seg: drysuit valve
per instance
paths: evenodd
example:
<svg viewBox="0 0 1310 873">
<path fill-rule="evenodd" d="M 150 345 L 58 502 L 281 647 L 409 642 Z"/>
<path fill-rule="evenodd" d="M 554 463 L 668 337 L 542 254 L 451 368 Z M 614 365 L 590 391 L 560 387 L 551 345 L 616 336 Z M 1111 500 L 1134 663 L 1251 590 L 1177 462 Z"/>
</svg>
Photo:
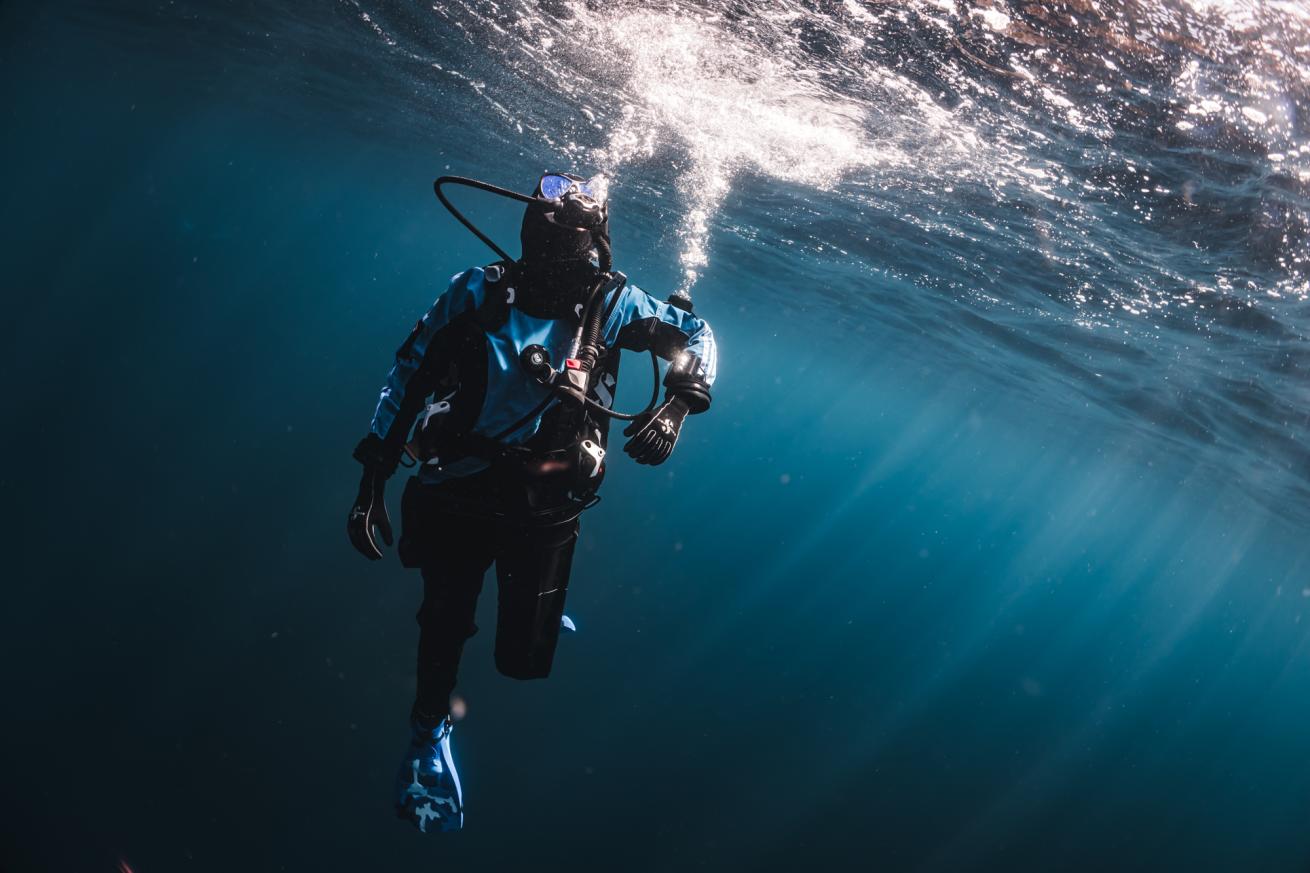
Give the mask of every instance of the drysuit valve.
<svg viewBox="0 0 1310 873">
<path fill-rule="evenodd" d="M 540 380 L 546 380 L 552 370 L 549 355 L 546 349 L 537 343 L 523 349 L 520 355 L 520 362 L 525 371 L 532 376 Z"/>
</svg>

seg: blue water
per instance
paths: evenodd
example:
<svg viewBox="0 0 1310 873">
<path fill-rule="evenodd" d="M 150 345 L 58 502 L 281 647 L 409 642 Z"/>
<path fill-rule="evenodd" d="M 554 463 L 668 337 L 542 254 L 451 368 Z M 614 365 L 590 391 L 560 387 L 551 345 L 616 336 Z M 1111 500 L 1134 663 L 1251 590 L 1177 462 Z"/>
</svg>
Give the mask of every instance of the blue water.
<svg viewBox="0 0 1310 873">
<path fill-rule="evenodd" d="M 134 870 L 1307 870 L 1310 866 L 1310 604 L 1307 254 L 1310 168 L 1305 14 L 1292 4 L 1042 5 L 399 3 L 374 0 L 317 4 L 231 2 L 2 5 L 4 356 L 4 608 L 0 610 L 0 870 Z M 565 638 L 550 681 L 518 684 L 494 674 L 488 630 L 469 643 L 460 690 L 469 712 L 455 734 L 468 802 L 464 833 L 423 838 L 392 818 L 388 792 L 410 702 L 418 581 L 395 562 L 364 563 L 342 535 L 358 472 L 348 453 L 364 430 L 392 351 L 453 272 L 492 259 L 431 197 L 432 178 L 452 171 L 527 190 L 544 167 L 609 171 L 617 266 L 656 293 L 688 286 L 722 344 L 714 409 L 690 421 L 673 460 L 658 470 L 613 463 L 602 505 L 586 516 L 567 609 L 581 631 Z M 467 197 L 495 238 L 515 241 L 515 208 Z M 628 367 L 620 406 L 639 406 L 648 388 L 641 366 Z"/>
</svg>

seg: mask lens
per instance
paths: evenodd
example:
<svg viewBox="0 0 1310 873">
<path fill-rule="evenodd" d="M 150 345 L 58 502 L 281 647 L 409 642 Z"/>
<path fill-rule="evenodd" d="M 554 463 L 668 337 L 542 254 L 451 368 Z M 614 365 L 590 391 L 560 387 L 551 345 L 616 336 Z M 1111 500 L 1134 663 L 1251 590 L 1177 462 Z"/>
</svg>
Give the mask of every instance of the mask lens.
<svg viewBox="0 0 1310 873">
<path fill-rule="evenodd" d="M 551 174 L 541 177 L 540 188 L 542 196 L 547 199 L 553 200 L 562 198 L 566 193 L 578 183 L 564 176 Z"/>
<path fill-rule="evenodd" d="M 608 195 L 608 181 L 604 175 L 599 175 L 589 180 L 579 184 L 580 190 L 598 203 L 602 204 L 606 203 Z"/>
</svg>

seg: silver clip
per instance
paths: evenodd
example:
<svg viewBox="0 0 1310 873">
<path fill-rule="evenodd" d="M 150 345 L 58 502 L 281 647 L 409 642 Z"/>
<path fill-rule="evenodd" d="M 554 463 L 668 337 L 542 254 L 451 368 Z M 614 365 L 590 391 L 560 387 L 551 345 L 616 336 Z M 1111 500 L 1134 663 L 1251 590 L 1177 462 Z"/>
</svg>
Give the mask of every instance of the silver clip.
<svg viewBox="0 0 1310 873">
<path fill-rule="evenodd" d="M 450 412 L 451 408 L 451 404 L 445 400 L 441 400 L 430 404 L 426 407 L 420 428 L 426 429 L 431 418 L 437 415 L 442 415 Z"/>
<path fill-rule="evenodd" d="M 594 462 L 593 469 L 587 478 L 594 478 L 598 476 L 601 470 L 605 453 L 605 449 L 590 440 L 585 440 L 581 442 L 581 447 L 585 453 L 591 457 Z"/>
</svg>

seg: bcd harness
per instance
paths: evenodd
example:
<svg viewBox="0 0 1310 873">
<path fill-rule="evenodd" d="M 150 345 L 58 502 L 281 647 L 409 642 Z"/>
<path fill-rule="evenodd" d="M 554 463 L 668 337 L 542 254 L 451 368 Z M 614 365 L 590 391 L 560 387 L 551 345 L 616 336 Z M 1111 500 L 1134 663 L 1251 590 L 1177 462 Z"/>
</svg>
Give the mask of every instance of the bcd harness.
<svg viewBox="0 0 1310 873">
<path fill-rule="evenodd" d="M 622 273 L 612 272 L 607 228 L 577 218 L 578 230 L 590 230 L 600 271 L 582 308 L 575 337 L 562 367 L 553 370 L 550 354 L 541 345 L 523 348 L 519 361 L 529 376 L 549 390 L 538 405 L 511 425 L 490 436 L 475 430 L 488 394 L 487 338 L 505 325 L 515 304 L 516 262 L 455 207 L 441 191 L 444 184 L 460 185 L 553 210 L 557 216 L 567 212 L 572 191 L 559 199 L 528 196 L 469 178 L 442 176 L 433 183 L 436 196 L 452 215 L 502 258 L 483 270 L 486 293 L 479 305 L 456 316 L 436 331 L 420 357 L 414 351 L 425 326 L 421 320 L 397 353 L 398 362 L 408 358 L 416 368 L 385 437 L 370 434 L 355 448 L 355 459 L 388 478 L 406 456 L 413 465 L 443 468 L 470 457 L 487 463 L 494 475 L 491 482 L 500 499 L 526 507 L 533 516 L 554 518 L 560 514 L 549 506 L 562 501 L 566 517 L 594 504 L 604 468 L 606 420 L 642 420 L 659 404 L 660 370 L 655 340 L 642 346 L 650 350 L 654 383 L 650 402 L 640 413 L 624 414 L 593 398 L 597 377 L 617 372 L 617 358 L 607 360 L 601 333 L 627 281 Z M 693 413 L 709 407 L 708 387 L 699 374 L 700 360 L 693 355 L 682 354 L 672 360 L 662 385 L 688 402 Z M 542 423 L 522 446 L 505 441 L 540 415 Z M 460 481 L 477 491 L 471 470 L 451 478 L 440 491 L 454 491 Z M 691 298 L 682 290 L 668 297 L 669 306 L 691 313 Z"/>
<path fill-rule="evenodd" d="M 399 442 L 411 465 L 445 467 L 467 458 L 481 459 L 491 467 L 509 502 L 533 515 L 581 512 L 599 499 L 596 493 L 604 475 L 605 427 L 595 422 L 594 415 L 637 418 L 612 411 L 591 397 L 607 353 L 599 337 L 627 281 L 623 273 L 601 273 L 582 311 L 569 354 L 560 370 L 552 370 L 549 353 L 541 346 L 528 346 L 520 358 L 526 374 L 549 390 L 539 403 L 510 425 L 489 436 L 474 430 L 487 394 L 487 338 L 504 327 L 515 304 L 517 265 L 506 260 L 484 268 L 485 295 L 479 305 L 458 315 L 435 333 L 411 381 L 429 388 L 416 398 L 407 394 L 383 444 L 389 456 Z M 541 416 L 542 426 L 523 444 L 511 444 L 505 440 Z M 422 326 L 420 322 L 397 354 L 412 356 Z M 656 393 L 649 410 L 658 396 L 658 364 L 656 360 Z"/>
</svg>

